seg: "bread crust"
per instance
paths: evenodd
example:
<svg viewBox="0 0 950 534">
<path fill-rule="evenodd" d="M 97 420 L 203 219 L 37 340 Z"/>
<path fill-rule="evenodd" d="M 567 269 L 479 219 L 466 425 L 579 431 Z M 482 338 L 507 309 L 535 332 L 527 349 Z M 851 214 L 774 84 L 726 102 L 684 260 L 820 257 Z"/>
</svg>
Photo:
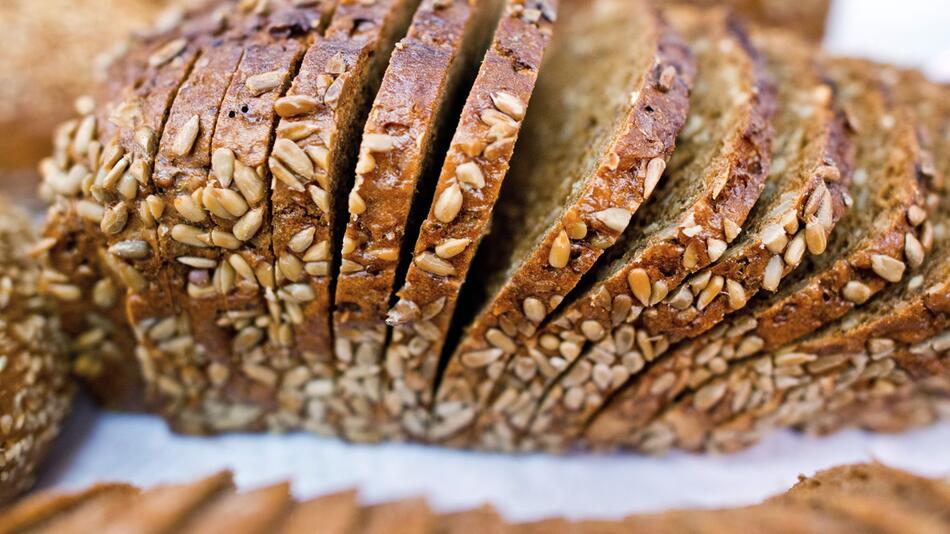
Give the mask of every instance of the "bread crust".
<svg viewBox="0 0 950 534">
<path fill-rule="evenodd" d="M 278 104 L 290 104 L 296 99 L 304 99 L 305 106 L 283 113 L 277 132 L 278 142 L 291 143 L 308 154 L 314 165 L 314 176 L 303 179 L 299 188 L 291 181 L 275 180 L 271 200 L 274 216 L 272 226 L 274 255 L 281 259 L 276 267 L 278 292 L 299 291 L 308 298 L 291 311 L 293 320 L 292 339 L 297 351 L 309 365 L 312 376 L 302 375 L 320 385 L 319 392 L 301 394 L 309 405 L 302 425 L 320 433 L 345 434 L 344 425 L 355 409 L 342 400 L 331 327 L 331 303 L 338 259 L 336 245 L 341 240 L 343 207 L 342 198 L 349 187 L 347 173 L 355 159 L 355 148 L 349 145 L 358 133 L 379 83 L 395 41 L 407 25 L 416 2 L 409 0 L 387 0 L 368 4 L 347 2 L 338 7 L 324 38 L 308 51 L 286 99 Z M 286 275 L 302 264 L 303 271 L 296 280 Z"/>
<path fill-rule="evenodd" d="M 37 262 L 30 256 L 32 247 L 44 247 L 46 243 L 37 241 L 31 226 L 30 216 L 5 199 L 0 198 L 0 337 L 0 441 L 3 451 L 3 459 L 0 463 L 0 503 L 6 503 L 33 485 L 37 469 L 59 432 L 63 419 L 70 410 L 74 388 L 69 376 L 69 364 L 66 352 L 68 340 L 62 335 L 52 299 L 43 295 L 46 289 L 63 289 L 56 286 L 46 287 Z"/>
<path fill-rule="evenodd" d="M 448 222 L 439 220 L 433 203 L 421 225 L 403 287 L 397 293 L 399 300 L 389 313 L 387 321 L 394 327 L 387 347 L 382 399 L 394 423 L 384 431 L 392 437 L 422 436 L 439 361 L 461 288 L 479 243 L 490 221 L 491 208 L 496 201 L 512 155 L 524 112 L 529 103 L 546 45 L 550 40 L 557 4 L 513 1 L 507 3 L 463 108 L 435 188 L 438 193 L 457 185 L 464 196 L 459 213 Z M 492 98 L 509 99 L 500 105 L 519 118 L 511 117 L 499 138 L 492 138 L 491 125 L 481 118 L 482 114 L 493 119 L 496 111 L 500 112 Z M 443 275 L 422 267 L 425 253 L 449 264 L 455 274 Z M 454 244 L 464 244 L 461 251 L 439 249 L 446 258 L 439 256 L 436 248 Z M 463 180 L 459 177 L 466 169 L 474 175 Z M 542 11 L 542 16 L 533 21 L 533 11 Z"/>
<path fill-rule="evenodd" d="M 523 303 L 527 297 L 539 301 L 544 316 L 573 288 L 601 254 L 617 240 L 629 219 L 625 216 L 635 212 L 651 192 L 671 152 L 675 137 L 685 121 L 688 93 L 692 83 L 693 65 L 681 42 L 660 22 L 657 13 L 642 5 L 644 13 L 650 13 L 657 36 L 655 60 L 648 73 L 634 73 L 633 88 L 638 99 L 630 103 L 591 175 L 585 177 L 572 204 L 562 208 L 561 218 L 548 227 L 518 269 L 507 277 L 502 288 L 490 300 L 470 324 L 448 362 L 438 386 L 428 436 L 430 440 L 456 445 L 468 443 L 466 428 L 470 427 L 512 351 L 495 347 L 500 340 L 506 348 L 526 334 L 532 334 L 536 324 L 527 318 Z M 562 268 L 553 267 L 551 256 L 563 249 L 566 261 Z M 606 223 L 601 219 L 613 209 L 623 215 L 622 220 Z M 473 353 L 478 361 L 487 355 L 491 361 L 471 367 L 461 362 L 472 359 Z M 642 120 L 655 120 L 652 128 L 642 129 Z M 579 238 L 571 241 L 566 229 Z M 576 230 L 583 226 L 583 238 Z M 654 109 L 656 118 L 646 110 Z"/>
<path fill-rule="evenodd" d="M 744 32 L 724 11 L 705 13 L 686 12 L 676 25 L 689 37 L 719 43 L 724 39 L 733 44 L 723 56 L 738 62 L 742 86 L 745 91 L 736 124 L 714 141 L 723 147 L 710 162 L 711 169 L 726 169 L 724 175 L 706 168 L 669 175 L 668 182 L 698 179 L 687 173 L 701 173 L 702 189 L 684 207 L 669 206 L 672 216 L 666 226 L 652 224 L 639 241 L 624 244 L 629 250 L 612 270 L 554 316 L 511 362 L 490 403 L 495 403 L 492 409 L 484 411 L 477 429 L 482 446 L 506 449 L 520 445 L 505 438 L 513 433 L 520 435 L 529 425 L 545 392 L 553 385 L 554 402 L 545 403 L 542 423 L 531 428 L 531 437 L 523 446 L 555 450 L 565 447 L 580 430 L 581 422 L 599 405 L 602 365 L 595 382 L 592 369 L 600 355 L 576 354 L 563 373 L 525 372 L 528 362 L 542 369 L 553 369 L 569 352 L 566 346 L 571 344 L 582 353 L 585 341 L 602 341 L 605 333 L 638 323 L 640 310 L 662 296 L 663 288 L 677 288 L 689 274 L 719 258 L 711 243 L 728 243 L 727 220 L 741 227 L 762 192 L 770 163 L 773 132 L 769 121 L 776 103 L 774 89 L 757 51 L 748 42 Z M 669 343 L 662 329 L 638 340 L 644 358 L 659 356 Z M 657 292 L 645 302 L 633 300 L 642 295 L 630 280 L 634 273 L 647 274 L 646 286 Z M 579 407 L 563 394 L 568 387 L 559 385 L 560 380 L 590 395 Z M 613 303 L 629 302 L 630 308 L 616 321 Z M 538 343 L 541 335 L 564 341 L 556 346 Z M 672 194 L 663 198 L 672 204 L 684 203 L 680 197 Z M 611 361 L 620 359 L 621 354 L 607 354 Z M 619 381 L 607 368 L 606 378 Z"/>
<path fill-rule="evenodd" d="M 476 53 L 481 54 L 486 24 L 496 16 L 498 3 L 493 0 L 442 2 L 426 0 L 418 7 L 406 36 L 396 45 L 363 131 L 355 181 L 348 195 L 348 220 L 339 255 L 342 262 L 336 286 L 333 319 L 335 351 L 341 381 L 347 381 L 340 390 L 357 412 L 345 426 L 354 439 L 379 440 L 388 417 L 381 403 L 382 359 L 388 329 L 385 320 L 399 272 L 417 224 L 410 212 L 420 213 L 427 203 L 433 165 L 441 159 L 441 141 L 455 124 L 454 108 L 459 89 L 470 77 Z"/>
<path fill-rule="evenodd" d="M 927 218 L 924 206 L 925 177 L 919 171 L 920 150 L 912 121 L 904 109 L 894 109 L 884 101 L 884 93 L 874 90 L 874 76 L 867 71 L 868 65 L 861 63 L 850 67 L 864 74 L 850 82 L 836 76 L 839 83 L 856 83 L 863 78 L 870 100 L 867 112 L 861 117 L 896 117 L 888 138 L 891 149 L 887 154 L 870 155 L 866 147 L 855 163 L 855 168 L 878 169 L 874 180 L 894 180 L 894 187 L 888 189 L 887 198 L 874 201 L 883 207 L 862 241 L 835 253 L 840 255 L 821 270 L 808 272 L 804 279 L 773 297 L 764 297 L 749 308 L 733 316 L 709 332 L 682 344 L 612 399 L 611 405 L 598 415 L 587 434 L 597 447 L 645 424 L 670 401 L 687 390 L 695 391 L 712 377 L 729 369 L 728 361 L 774 351 L 791 341 L 840 317 L 856 306 L 848 282 L 863 283 L 869 298 L 891 283 L 879 275 L 871 265 L 871 256 L 884 255 L 904 264 L 906 235 L 914 236 L 929 249 L 932 243 L 931 223 L 918 218 Z"/>
</svg>

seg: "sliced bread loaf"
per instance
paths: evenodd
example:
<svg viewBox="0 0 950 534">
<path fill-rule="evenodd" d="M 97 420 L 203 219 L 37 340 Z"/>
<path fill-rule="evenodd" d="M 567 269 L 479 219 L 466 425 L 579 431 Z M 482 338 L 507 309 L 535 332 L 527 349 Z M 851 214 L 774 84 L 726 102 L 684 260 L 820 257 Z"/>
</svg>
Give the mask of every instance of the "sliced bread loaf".
<svg viewBox="0 0 950 534">
<path fill-rule="evenodd" d="M 397 44 L 364 127 L 354 184 L 348 195 L 348 222 L 340 249 L 341 265 L 336 285 L 333 324 L 336 363 L 339 373 L 339 397 L 353 408 L 355 415 L 347 420 L 346 435 L 359 439 L 378 439 L 384 415 L 380 395 L 383 347 L 387 337 L 386 315 L 398 277 L 406 270 L 404 258 L 432 193 L 435 169 L 458 110 L 459 90 L 469 85 L 477 58 L 482 56 L 499 15 L 501 2 L 495 0 L 446 2 L 426 0 L 417 11 L 406 36 Z"/>
<path fill-rule="evenodd" d="M 621 340 L 632 331 L 641 309 L 664 298 L 693 272 L 719 258 L 734 235 L 729 229 L 743 224 L 762 191 L 770 163 L 772 135 L 769 119 L 775 104 L 773 88 L 758 54 L 725 10 L 701 11 L 689 9 L 669 11 L 670 20 L 691 45 L 697 60 L 697 79 L 684 132 L 679 138 L 666 179 L 600 267 L 588 274 L 589 282 L 544 324 L 539 332 L 510 363 L 477 426 L 478 439 L 486 447 L 511 448 L 505 437 L 526 427 L 546 389 L 554 383 L 554 396 L 542 423 L 532 429 L 532 442 L 555 448 L 554 441 L 569 443 L 579 430 L 584 414 L 594 410 L 602 399 L 593 380 L 592 366 L 599 362 L 588 356 L 592 343 L 603 341 L 614 328 Z M 631 335 L 629 343 L 638 341 L 647 358 L 663 353 L 668 345 L 661 331 L 647 339 L 644 331 L 638 340 Z M 608 370 L 606 378 L 600 366 L 596 382 L 617 378 Z M 622 366 L 619 355 L 610 354 L 614 364 Z"/>
<path fill-rule="evenodd" d="M 806 259 L 805 265 L 788 277 L 792 280 L 773 295 L 764 294 L 712 330 L 678 346 L 615 397 L 589 428 L 588 438 L 600 445 L 643 425 L 674 398 L 686 391 L 695 391 L 711 378 L 728 370 L 730 360 L 749 357 L 763 351 L 771 351 L 839 317 L 891 283 L 903 277 L 905 262 L 920 266 L 924 250 L 932 245 L 933 229 L 924 206 L 925 177 L 918 172 L 919 145 L 913 122 L 905 110 L 890 106 L 871 67 L 862 63 L 840 63 L 834 78 L 852 126 L 857 127 L 854 182 L 852 186 L 853 206 L 835 229 L 823 255 Z"/>
<path fill-rule="evenodd" d="M 387 347 L 381 396 L 393 422 L 385 433 L 395 436 L 404 435 L 423 436 L 440 357 L 462 285 L 480 241 L 490 222 L 491 212 L 506 174 L 520 128 L 535 85 L 546 47 L 550 40 L 557 11 L 556 3 L 511 1 L 507 3 L 463 108 L 435 188 L 442 195 L 461 194 L 462 202 L 457 212 L 444 213 L 444 200 L 437 211 L 434 203 L 421 225 L 398 301 L 389 313 L 387 320 L 394 328 Z"/>
<path fill-rule="evenodd" d="M 309 429 L 323 433 L 338 433 L 356 409 L 345 402 L 336 387 L 337 370 L 333 350 L 331 314 L 334 281 L 339 263 L 337 252 L 346 220 L 345 198 L 349 190 L 362 128 L 396 42 L 405 32 L 419 1 L 415 0 L 383 0 L 370 3 L 350 2 L 339 5 L 324 38 L 311 47 L 288 94 L 276 103 L 280 118 L 271 169 L 275 177 L 271 196 L 273 249 L 275 257 L 272 309 L 281 306 L 289 342 L 306 366 L 298 366 L 292 387 L 284 393 L 291 422 L 299 418 Z M 303 389 L 308 382 L 320 386 L 311 386 L 306 394 Z M 305 403 L 307 413 L 299 413 Z"/>
<path fill-rule="evenodd" d="M 141 273 L 154 273 L 157 260 L 156 238 L 146 200 L 152 188 L 147 179 L 153 165 L 158 138 L 172 100 L 207 40 L 200 37 L 205 32 L 216 35 L 223 25 L 220 14 L 203 5 L 189 13 L 187 20 L 171 27 L 161 26 L 138 42 L 134 52 L 116 61 L 105 71 L 108 76 L 94 98 L 83 97 L 75 103 L 80 118 L 66 123 L 54 134 L 54 156 L 40 164 L 45 183 L 41 189 L 47 199 L 60 205 L 43 233 L 56 241 L 48 254 L 46 273 L 56 278 L 56 286 L 68 286 L 72 295 L 59 294 L 64 304 L 64 320 L 70 334 L 83 336 L 90 343 L 79 348 L 79 370 L 91 385 L 95 396 L 109 405 L 126 409 L 142 407 L 142 386 L 130 341 L 133 337 L 125 317 L 125 288 L 132 286 L 139 291 L 162 289 L 158 281 L 149 287 Z M 62 223 L 69 232 L 58 227 Z"/>
<path fill-rule="evenodd" d="M 146 198 L 147 213 L 158 226 L 157 268 L 144 278 L 164 281 L 163 289 L 134 293 L 128 300 L 129 315 L 140 341 L 139 355 L 151 392 L 161 399 L 160 409 L 178 430 L 189 432 L 209 431 L 220 425 L 220 417 L 206 417 L 203 410 L 207 403 L 229 401 L 222 391 L 227 386 L 235 397 L 267 402 L 267 397 L 249 375 L 266 382 L 265 372 L 257 372 L 247 360 L 233 361 L 259 349 L 257 331 L 248 329 L 237 337 L 234 316 L 249 317 L 252 310 L 264 308 L 258 284 L 237 284 L 235 264 L 242 260 L 255 268 L 272 264 L 265 166 L 276 119 L 274 102 L 284 93 L 308 45 L 322 28 L 327 8 L 318 3 L 299 8 L 287 2 L 272 2 L 263 9 L 250 8 L 231 21 L 229 31 L 219 40 L 213 34 L 200 36 L 207 41 L 202 56 L 174 102 L 158 146 L 160 157 L 153 176 L 155 193 Z M 258 324 L 269 333 L 276 346 L 287 347 L 279 324 Z"/>
<path fill-rule="evenodd" d="M 469 324 L 448 362 L 436 398 L 430 438 L 441 441 L 469 425 L 517 346 L 514 340 L 534 333 L 537 324 L 545 318 L 624 231 L 632 215 L 657 185 L 685 116 L 693 69 L 688 53 L 654 12 L 640 0 L 588 0 L 568 4 L 558 17 L 550 49 L 542 66 L 534 101 L 494 215 L 494 232 L 488 235 L 469 281 L 471 302 L 459 309 L 479 311 L 470 323 L 470 313 L 456 313 L 456 325 Z"/>
</svg>

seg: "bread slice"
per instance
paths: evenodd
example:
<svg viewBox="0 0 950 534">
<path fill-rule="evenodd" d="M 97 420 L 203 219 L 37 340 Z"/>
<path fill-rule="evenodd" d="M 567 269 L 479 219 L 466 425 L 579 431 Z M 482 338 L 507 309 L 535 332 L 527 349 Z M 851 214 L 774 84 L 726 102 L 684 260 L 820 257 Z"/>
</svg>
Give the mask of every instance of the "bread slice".
<svg viewBox="0 0 950 534">
<path fill-rule="evenodd" d="M 0 509 L 0 534 L 16 534 L 31 531 L 73 511 L 87 506 L 93 501 L 100 497 L 120 494 L 131 495 L 138 492 L 137 488 L 123 484 L 100 483 L 78 491 L 72 492 L 57 489 L 34 492 L 14 503 Z"/>
<path fill-rule="evenodd" d="M 537 323 L 551 311 L 624 231 L 631 216 L 655 188 L 685 117 L 693 70 L 688 54 L 660 21 L 657 14 L 638 0 L 589 0 L 565 5 L 554 28 L 554 38 L 542 67 L 534 100 L 494 215 L 494 232 L 487 237 L 468 284 L 473 290 L 471 302 L 460 309 L 480 310 L 470 323 L 464 313 L 455 315 L 456 325 L 469 324 L 446 366 L 434 405 L 435 420 L 428 437 L 439 442 L 469 425 L 506 363 L 517 339 L 532 334 Z M 530 320 L 523 303 L 529 298 Z"/>
<path fill-rule="evenodd" d="M 321 525 L 322 530 L 328 534 L 352 532 L 359 519 L 360 508 L 355 491 L 345 491 L 314 498 L 298 503 L 288 514 L 286 520 L 276 532 L 283 534 L 313 534 L 315 525 Z"/>
<path fill-rule="evenodd" d="M 458 191 L 462 193 L 462 205 L 450 221 L 432 205 L 420 227 L 402 288 L 397 293 L 399 300 L 389 312 L 387 320 L 394 328 L 387 346 L 381 397 L 392 420 L 381 432 L 393 437 L 408 435 L 423 436 L 439 361 L 461 288 L 479 243 L 490 222 L 491 212 L 508 169 L 516 140 L 535 85 L 546 47 L 550 41 L 557 8 L 555 3 L 535 3 L 507 2 L 463 107 L 435 187 L 435 191 Z M 455 274 L 441 274 L 447 265 Z"/>
<path fill-rule="evenodd" d="M 243 284 L 236 290 L 233 254 L 248 254 L 261 263 L 271 256 L 270 251 L 266 189 L 261 169 L 266 162 L 275 121 L 274 101 L 284 92 L 312 36 L 319 31 L 325 15 L 318 4 L 302 8 L 276 1 L 265 10 L 239 13 L 221 37 L 203 34 L 202 56 L 175 99 L 158 146 L 159 157 L 153 175 L 154 192 L 143 204 L 157 229 L 156 270 L 143 272 L 155 288 L 130 295 L 127 309 L 140 343 L 138 352 L 150 390 L 165 416 L 181 431 L 199 432 L 215 426 L 201 420 L 198 404 L 221 395 L 214 391 L 231 371 L 232 334 L 223 318 L 230 309 L 254 305 L 261 299 L 257 285 Z M 231 176 L 216 176 L 225 158 L 234 170 Z"/>
<path fill-rule="evenodd" d="M 903 276 L 906 242 L 917 242 L 925 250 L 932 245 L 933 227 L 926 219 L 924 204 L 925 176 L 918 172 L 919 145 L 913 122 L 903 108 L 895 109 L 887 103 L 870 65 L 854 62 L 837 62 L 838 67 L 847 70 L 834 75 L 845 108 L 859 129 L 856 140 L 855 179 L 852 189 L 855 204 L 836 227 L 825 254 L 809 259 L 774 296 L 762 295 L 712 330 L 680 345 L 616 396 L 590 427 L 587 437 L 599 447 L 645 424 L 670 401 L 686 391 L 696 391 L 712 377 L 726 371 L 731 360 L 749 357 L 764 351 L 774 351 L 787 342 L 838 318 L 891 283 L 875 271 L 875 266 L 894 281 L 895 274 L 882 269 L 900 268 Z M 914 251 L 914 262 L 922 261 L 918 251 Z M 881 129 L 869 126 L 883 123 Z"/>
<path fill-rule="evenodd" d="M 272 532 L 283 523 L 286 514 L 293 504 L 293 498 L 290 492 L 290 483 L 284 482 L 241 493 L 233 493 L 222 496 L 196 514 L 175 531 L 185 534 L 212 534 L 218 532 L 227 532 L 233 534 L 251 534 Z"/>
<path fill-rule="evenodd" d="M 339 6 L 324 37 L 308 50 L 290 92 L 277 103 L 281 119 L 277 129 L 277 151 L 271 163 L 273 173 L 286 179 L 274 181 L 271 195 L 273 250 L 276 259 L 273 305 L 281 305 L 293 350 L 308 364 L 297 372 L 300 379 L 286 393 L 289 402 L 309 402 L 308 412 L 302 423 L 311 430 L 322 433 L 338 433 L 353 411 L 335 389 L 336 371 L 331 328 L 331 305 L 335 275 L 339 260 L 336 255 L 345 222 L 345 196 L 349 192 L 360 133 L 394 46 L 409 25 L 418 0 L 382 0 L 372 3 L 346 3 Z M 319 394 L 304 394 L 303 387 L 309 381 L 322 384 Z M 313 169 L 312 176 L 294 178 L 295 164 L 307 175 Z M 291 408 L 288 412 L 292 420 L 300 417 Z"/>
<path fill-rule="evenodd" d="M 798 482 L 783 494 L 769 500 L 773 502 L 783 502 L 805 497 L 815 497 L 822 498 L 830 492 L 842 492 L 857 496 L 872 496 L 897 502 L 922 514 L 940 517 L 945 521 L 950 521 L 950 491 L 946 485 L 936 480 L 921 477 L 875 462 L 874 463 L 845 465 L 819 471 L 810 477 L 801 476 Z"/>
<path fill-rule="evenodd" d="M 500 0 L 446 2 L 427 0 L 418 8 L 406 36 L 397 44 L 364 128 L 355 180 L 348 196 L 348 222 L 340 249 L 341 265 L 336 287 L 333 325 L 341 400 L 351 406 L 355 414 L 346 420 L 345 435 L 362 441 L 379 439 L 379 422 L 384 419 L 380 393 L 383 349 L 387 336 L 386 316 L 399 271 L 405 272 L 404 258 L 433 189 L 433 172 L 458 109 L 459 90 L 470 85 L 476 59 L 482 56 L 500 13 Z"/>
<path fill-rule="evenodd" d="M 125 300 L 117 293 L 129 284 L 144 290 L 139 268 L 155 265 L 154 255 L 127 263 L 106 252 L 110 247 L 124 241 L 135 241 L 135 247 L 151 249 L 154 239 L 146 223 L 128 215 L 128 206 L 138 207 L 152 186 L 142 182 L 154 159 L 156 128 L 159 132 L 176 91 L 190 70 L 201 44 L 192 42 L 196 32 L 209 24 L 211 15 L 200 9 L 190 14 L 194 17 L 171 30 L 159 31 L 137 43 L 136 53 L 106 70 L 108 77 L 94 98 L 80 98 L 75 105 L 80 118 L 65 123 L 54 133 L 54 154 L 39 166 L 45 181 L 40 191 L 48 201 L 59 204 L 43 235 L 56 240 L 44 262 L 57 284 L 70 286 L 79 292 L 74 298 L 60 298 L 64 303 L 63 318 L 71 334 L 88 334 L 89 345 L 79 350 L 77 363 L 92 387 L 94 397 L 107 400 L 107 405 L 127 409 L 142 409 L 142 386 L 133 354 L 132 335 L 125 318 Z M 109 234 L 99 229 L 107 213 L 112 221 Z M 58 225 L 62 225 L 86 235 L 64 232 Z M 114 230 L 121 219 L 122 228 Z"/>
<path fill-rule="evenodd" d="M 719 258 L 734 235 L 728 230 L 743 224 L 763 189 L 771 158 L 772 130 L 769 121 L 775 103 L 774 91 L 760 58 L 726 11 L 670 10 L 671 23 L 687 38 L 698 60 L 697 86 L 691 98 L 686 130 L 679 138 L 665 182 L 604 262 L 589 275 L 589 282 L 544 324 L 535 338 L 510 363 L 476 428 L 483 446 L 509 448 L 506 436 L 525 429 L 547 387 L 562 380 L 571 386 L 554 385 L 552 402 L 547 404 L 555 421 L 548 437 L 546 421 L 531 429 L 531 442 L 554 446 L 554 440 L 569 443 L 583 420 L 602 400 L 591 377 L 592 361 L 586 354 L 590 342 L 603 341 L 606 333 L 616 329 L 621 340 L 638 323 L 640 310 L 679 286 L 689 274 Z M 647 340 L 641 333 L 640 348 L 661 354 L 669 344 L 661 330 Z M 565 397 L 565 390 L 577 386 L 588 399 L 576 405 L 576 391 Z"/>
</svg>

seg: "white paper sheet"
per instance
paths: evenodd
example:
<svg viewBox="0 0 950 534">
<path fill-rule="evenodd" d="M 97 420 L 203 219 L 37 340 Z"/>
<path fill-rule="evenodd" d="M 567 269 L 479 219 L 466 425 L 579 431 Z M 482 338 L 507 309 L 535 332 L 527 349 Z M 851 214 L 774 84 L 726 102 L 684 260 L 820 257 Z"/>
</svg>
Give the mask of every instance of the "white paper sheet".
<svg viewBox="0 0 950 534">
<path fill-rule="evenodd" d="M 341 488 L 358 487 L 367 503 L 422 494 L 439 510 L 453 510 L 491 502 L 511 520 L 525 520 L 554 515 L 591 518 L 616 518 L 630 513 L 689 506 L 726 506 L 752 503 L 793 485 L 797 476 L 842 463 L 875 460 L 931 476 L 950 476 L 950 422 L 899 436 L 875 435 L 852 431 L 821 439 L 779 432 L 748 451 L 725 457 L 705 457 L 676 454 L 661 459 L 626 456 L 576 456 L 568 457 L 484 455 L 409 445 L 357 446 L 305 435 L 275 436 L 236 435 L 214 438 L 172 436 L 161 421 L 151 417 L 99 413 L 84 403 L 73 418 L 40 482 L 45 486 L 79 487 L 108 478 L 145 485 L 168 481 L 182 481 L 223 468 L 234 469 L 239 485 L 249 487 L 290 478 L 299 496 L 310 496 Z M 950 81 L 950 3 L 945 0 L 903 0 L 897 9 L 891 0 L 840 0 L 834 5 L 826 47 L 832 52 L 855 54 L 926 68 L 931 75 Z"/>
</svg>

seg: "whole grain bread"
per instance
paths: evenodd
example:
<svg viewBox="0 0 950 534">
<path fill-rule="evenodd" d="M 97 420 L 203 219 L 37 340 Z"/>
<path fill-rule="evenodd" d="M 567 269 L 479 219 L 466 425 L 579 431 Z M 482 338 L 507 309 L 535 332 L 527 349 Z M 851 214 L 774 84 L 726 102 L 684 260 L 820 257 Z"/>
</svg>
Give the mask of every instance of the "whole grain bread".
<svg viewBox="0 0 950 534">
<path fill-rule="evenodd" d="M 438 386 L 428 438 L 438 441 L 465 434 L 458 431 L 470 425 L 517 345 L 514 340 L 533 334 L 535 329 L 624 231 L 633 213 L 655 189 L 685 117 L 693 67 L 688 52 L 654 12 L 637 0 L 593 0 L 572 3 L 559 15 L 550 49 L 542 66 L 532 112 L 527 117 L 514 160 L 494 213 L 494 232 L 488 235 L 468 285 L 484 295 L 464 307 L 479 310 L 472 321 L 457 312 L 455 320 L 467 324 L 460 342 L 454 347 Z"/>
<path fill-rule="evenodd" d="M 729 228 L 742 226 L 763 190 L 771 159 L 772 129 L 769 122 L 775 103 L 774 89 L 759 55 L 726 11 L 669 10 L 671 23 L 682 33 L 697 57 L 697 86 L 691 97 L 686 127 L 677 144 L 666 179 L 600 267 L 594 268 L 583 288 L 568 301 L 511 362 L 477 424 L 478 441 L 488 448 L 511 448 L 505 437 L 526 430 L 544 393 L 552 388 L 540 423 L 532 427 L 528 448 L 562 448 L 573 440 L 586 416 L 602 401 L 600 386 L 629 371 L 621 362 L 629 349 L 588 356 L 591 345 L 611 337 L 637 344 L 647 360 L 661 355 L 669 344 L 661 331 L 631 335 L 642 309 L 663 299 L 692 273 L 719 258 L 735 235 Z M 614 372 L 602 358 L 618 366 Z M 592 368 L 599 364 L 596 381 Z"/>
<path fill-rule="evenodd" d="M 463 108 L 435 187 L 441 196 L 460 192 L 462 203 L 449 221 L 444 209 L 445 203 L 433 203 L 420 227 L 402 288 L 396 293 L 399 299 L 388 313 L 387 322 L 394 327 L 387 347 L 381 396 L 393 423 L 382 431 L 391 436 L 423 436 L 440 359 L 461 289 L 480 242 L 490 223 L 492 208 L 498 197 L 537 78 L 545 50 L 550 40 L 557 11 L 557 3 L 512 1 L 507 3 Z"/>
<path fill-rule="evenodd" d="M 397 279 L 405 270 L 404 259 L 434 186 L 433 171 L 454 121 L 461 89 L 470 85 L 475 62 L 484 54 L 488 39 L 499 15 L 501 2 L 495 1 L 445 3 L 427 0 L 418 8 L 406 36 L 397 44 L 364 127 L 354 183 L 348 195 L 348 222 L 340 249 L 341 265 L 336 287 L 333 325 L 341 394 L 357 413 L 346 422 L 346 435 L 359 439 L 379 439 L 381 422 L 387 420 L 380 396 L 383 350 L 388 334 L 385 320 Z"/>
<path fill-rule="evenodd" d="M 776 350 L 789 342 L 840 317 L 904 275 L 905 261 L 912 267 L 919 267 L 933 240 L 933 225 L 926 220 L 925 193 L 929 180 L 919 170 L 920 149 L 914 123 L 906 109 L 889 104 L 872 68 L 866 63 L 838 63 L 850 72 L 834 74 L 845 110 L 849 112 L 853 128 L 857 125 L 853 206 L 834 230 L 825 255 L 809 258 L 804 267 L 794 272 L 775 295 L 759 295 L 748 307 L 731 316 L 713 330 L 681 344 L 611 400 L 611 405 L 598 415 L 588 431 L 588 437 L 600 445 L 640 427 L 669 402 L 686 391 L 696 391 L 712 377 L 728 371 L 730 361 Z M 704 393 L 703 398 L 716 392 L 715 388 Z M 879 129 L 868 125 L 882 123 Z"/>
<path fill-rule="evenodd" d="M 0 316 L 0 342 L 2 346 L 0 357 L 0 446 L 4 452 L 0 464 L 0 503 L 6 503 L 33 485 L 38 465 L 45 457 L 71 405 L 74 388 L 69 376 L 69 363 L 66 352 L 68 341 L 62 334 L 51 298 L 43 296 L 43 278 L 38 264 L 31 255 L 35 246 L 41 248 L 46 244 L 37 241 L 29 215 L 0 197 Z"/>
<path fill-rule="evenodd" d="M 286 97 L 277 102 L 281 120 L 277 129 L 278 145 L 286 150 L 287 158 L 274 158 L 273 165 L 279 174 L 299 159 L 307 175 L 312 163 L 313 176 L 297 176 L 300 187 L 292 181 L 275 180 L 271 196 L 273 251 L 278 260 L 275 271 L 277 296 L 284 303 L 290 322 L 294 349 L 307 364 L 298 371 L 287 401 L 310 403 L 302 423 L 308 428 L 321 433 L 340 433 L 356 411 L 366 411 L 343 401 L 338 382 L 337 360 L 334 356 L 331 323 L 334 284 L 339 264 L 337 253 L 346 221 L 345 198 L 350 189 L 360 133 L 396 42 L 404 33 L 418 4 L 417 0 L 388 0 L 371 3 L 345 2 L 338 7 L 324 38 L 307 52 L 298 75 Z M 301 390 L 307 381 L 322 384 L 307 393 Z"/>
<path fill-rule="evenodd" d="M 684 0 L 688 3 L 702 6 L 721 5 L 725 4 L 732 8 L 745 19 L 758 25 L 779 27 L 788 30 L 797 32 L 814 42 L 819 42 L 825 33 L 825 28 L 832 0 L 803 0 L 792 2 L 784 0 Z"/>
</svg>

